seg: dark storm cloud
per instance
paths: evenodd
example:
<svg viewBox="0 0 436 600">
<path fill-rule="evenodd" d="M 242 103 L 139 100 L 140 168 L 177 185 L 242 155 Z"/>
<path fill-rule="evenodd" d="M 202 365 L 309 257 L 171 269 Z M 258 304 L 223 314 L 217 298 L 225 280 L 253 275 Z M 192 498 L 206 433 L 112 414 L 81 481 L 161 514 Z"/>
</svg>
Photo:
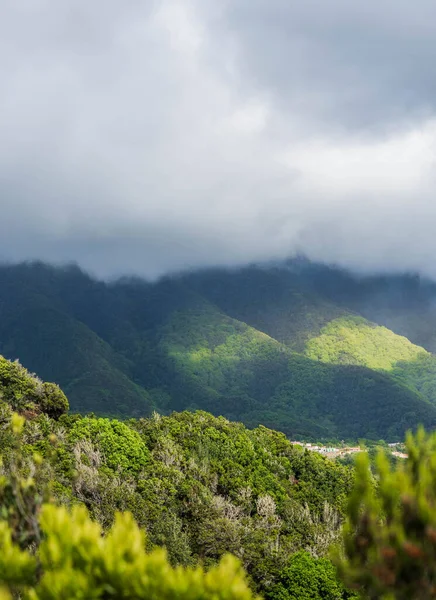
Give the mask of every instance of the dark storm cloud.
<svg viewBox="0 0 436 600">
<path fill-rule="evenodd" d="M 267 88 L 272 91 L 281 110 L 298 108 L 319 126 L 372 130 L 396 125 L 403 120 L 409 124 L 412 118 L 431 115 L 436 105 L 436 82 L 433 72 L 436 56 L 436 9 L 432 0 L 420 0 L 415 3 L 398 0 L 355 2 L 343 0 L 292 2 L 285 0 L 235 0 L 228 3 L 227 20 L 222 22 L 224 31 L 230 26 L 241 42 L 241 63 L 248 78 L 259 88 Z"/>
<path fill-rule="evenodd" d="M 50 0 L 5 0 L 0 10 L 0 258 L 11 260 L 34 258 L 60 262 L 73 260 L 103 276 L 134 272 L 153 277 L 168 271 L 212 264 L 235 264 L 288 257 L 294 252 L 363 269 L 417 269 L 434 276 L 436 210 L 434 88 L 432 73 L 436 50 L 436 10 L 429 1 L 355 3 L 343 1 L 291 3 L 280 0 L 236 0 L 220 3 L 209 0 L 118 1 Z"/>
</svg>

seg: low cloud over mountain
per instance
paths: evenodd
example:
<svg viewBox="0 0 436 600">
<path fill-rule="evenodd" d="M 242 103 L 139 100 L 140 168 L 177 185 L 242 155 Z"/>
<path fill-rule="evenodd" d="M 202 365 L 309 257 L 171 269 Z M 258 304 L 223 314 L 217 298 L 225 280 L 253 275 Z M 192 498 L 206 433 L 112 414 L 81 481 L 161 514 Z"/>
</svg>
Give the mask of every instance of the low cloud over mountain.
<svg viewBox="0 0 436 600">
<path fill-rule="evenodd" d="M 153 277 L 168 271 L 213 264 L 229 265 L 288 257 L 295 252 L 365 270 L 412 269 L 435 277 L 436 217 L 434 161 L 436 138 L 434 63 L 436 51 L 436 10 L 429 0 L 419 0 L 413 4 L 370 0 L 363 5 L 337 0 L 321 5 L 315 2 L 291 3 L 281 0 L 186 0 L 138 1 L 6 0 L 0 9 L 0 56 L 2 93 L 0 97 L 0 259 L 16 261 L 33 257 L 58 262 L 74 260 L 102 277 L 131 272 Z"/>
</svg>

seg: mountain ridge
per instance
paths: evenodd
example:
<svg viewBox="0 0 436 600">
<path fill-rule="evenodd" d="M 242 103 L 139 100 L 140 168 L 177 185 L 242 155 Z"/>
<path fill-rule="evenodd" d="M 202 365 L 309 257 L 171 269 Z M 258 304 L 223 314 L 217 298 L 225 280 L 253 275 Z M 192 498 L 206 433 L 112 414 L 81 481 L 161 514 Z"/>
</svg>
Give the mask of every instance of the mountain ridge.
<svg viewBox="0 0 436 600">
<path fill-rule="evenodd" d="M 308 263 L 295 267 L 250 267 L 229 271 L 218 269 L 169 276 L 153 283 L 127 278 L 111 283 L 96 281 L 77 267 L 57 268 L 40 263 L 0 266 L 0 353 L 11 359 L 19 358 L 26 367 L 61 385 L 68 395 L 72 410 L 112 416 L 146 416 L 154 410 L 167 414 L 173 410 L 201 409 L 255 426 L 261 423 L 294 437 L 397 438 L 422 421 L 427 427 L 436 427 L 436 360 L 429 350 L 433 347 L 432 323 L 436 324 L 431 302 L 436 303 L 436 285 L 412 279 L 358 278 L 344 272 Z M 401 327 L 389 330 L 385 322 L 400 322 Z M 430 314 L 427 330 L 421 321 Z M 403 338 L 400 329 L 409 331 L 409 339 Z M 427 349 L 410 341 L 429 343 Z M 370 320 L 383 312 L 384 319 Z"/>
</svg>

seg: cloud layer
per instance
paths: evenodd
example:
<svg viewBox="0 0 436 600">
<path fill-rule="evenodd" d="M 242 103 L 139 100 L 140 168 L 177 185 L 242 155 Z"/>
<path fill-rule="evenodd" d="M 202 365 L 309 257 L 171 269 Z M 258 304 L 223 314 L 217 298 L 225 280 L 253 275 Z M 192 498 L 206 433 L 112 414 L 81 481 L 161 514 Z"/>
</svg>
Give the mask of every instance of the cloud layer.
<svg viewBox="0 0 436 600">
<path fill-rule="evenodd" d="M 243 264 L 247 262 L 285 258 L 296 252 L 364 270 L 416 270 L 436 278 L 436 173 L 435 164 L 436 130 L 434 67 L 436 50 L 436 9 L 430 0 L 353 3 L 346 0 L 294 3 L 283 0 L 166 0 L 145 2 L 137 0 L 5 0 L 0 8 L 0 260 L 37 258 L 54 262 L 75 261 L 100 276 L 134 273 L 151 277 L 187 267 Z"/>
</svg>

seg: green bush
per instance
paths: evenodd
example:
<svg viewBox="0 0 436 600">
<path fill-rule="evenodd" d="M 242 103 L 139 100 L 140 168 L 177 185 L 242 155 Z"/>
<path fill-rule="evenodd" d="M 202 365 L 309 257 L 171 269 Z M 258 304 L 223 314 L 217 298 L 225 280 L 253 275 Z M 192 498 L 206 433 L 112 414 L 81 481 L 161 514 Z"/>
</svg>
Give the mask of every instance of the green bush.
<svg viewBox="0 0 436 600">
<path fill-rule="evenodd" d="M 69 437 L 71 441 L 77 441 L 85 439 L 92 440 L 104 455 L 106 465 L 116 471 L 127 471 L 133 473 L 138 473 L 147 463 L 149 459 L 149 452 L 145 444 L 138 433 L 125 424 L 119 421 L 102 418 L 92 418 L 86 417 L 75 422 L 70 432 Z"/>
<path fill-rule="evenodd" d="M 68 412 L 69 408 L 68 400 L 62 390 L 54 383 L 45 383 L 43 385 L 43 392 L 39 403 L 42 411 L 52 418 L 57 419 L 62 415 Z"/>
<path fill-rule="evenodd" d="M 55 383 L 44 383 L 34 375 L 31 375 L 18 361 L 12 362 L 7 360 L 0 355 L 0 399 L 6 402 L 15 410 L 20 412 L 27 411 L 38 413 L 43 412 L 53 418 L 58 418 L 69 410 L 69 404 L 67 398 L 60 388 Z"/>
<path fill-rule="evenodd" d="M 31 376 L 28 372 L 18 361 L 12 362 L 5 359 L 4 357 L 0 356 L 0 398 L 9 404 L 15 410 L 25 410 L 29 405 L 35 401 L 36 391 L 39 385 L 43 384 L 36 378 Z"/>
<path fill-rule="evenodd" d="M 90 519 L 84 507 L 74 507 L 70 513 L 66 508 L 44 505 L 41 515 L 40 522 L 44 538 L 35 556 L 13 544 L 11 531 L 5 523 L 0 523 L 0 579 L 7 590 L 20 594 L 26 600 L 95 600 L 99 599 L 150 600 L 250 600 L 253 596 L 245 581 L 243 572 L 237 560 L 228 556 L 206 573 L 202 568 L 171 567 L 167 560 L 166 553 L 162 548 L 146 554 L 144 537 L 130 514 L 118 514 L 110 532 L 104 538 L 99 525 Z"/>
<path fill-rule="evenodd" d="M 378 455 L 375 468 L 376 486 L 370 470 L 369 457 L 365 454 L 359 455 L 356 461 L 356 475 L 355 486 L 349 501 L 348 516 L 343 535 L 345 556 L 337 561 L 344 580 L 355 588 L 363 590 L 371 599 L 424 600 L 436 597 L 436 434 L 426 435 L 422 428 L 415 436 L 409 433 L 406 444 L 409 459 L 393 466 L 383 452 Z"/>
<path fill-rule="evenodd" d="M 286 568 L 281 571 L 278 583 L 272 589 L 267 595 L 268 600 L 340 600 L 351 597 L 339 580 L 334 566 L 327 558 L 314 558 L 307 552 L 301 551 L 294 554 L 291 558 Z"/>
</svg>

